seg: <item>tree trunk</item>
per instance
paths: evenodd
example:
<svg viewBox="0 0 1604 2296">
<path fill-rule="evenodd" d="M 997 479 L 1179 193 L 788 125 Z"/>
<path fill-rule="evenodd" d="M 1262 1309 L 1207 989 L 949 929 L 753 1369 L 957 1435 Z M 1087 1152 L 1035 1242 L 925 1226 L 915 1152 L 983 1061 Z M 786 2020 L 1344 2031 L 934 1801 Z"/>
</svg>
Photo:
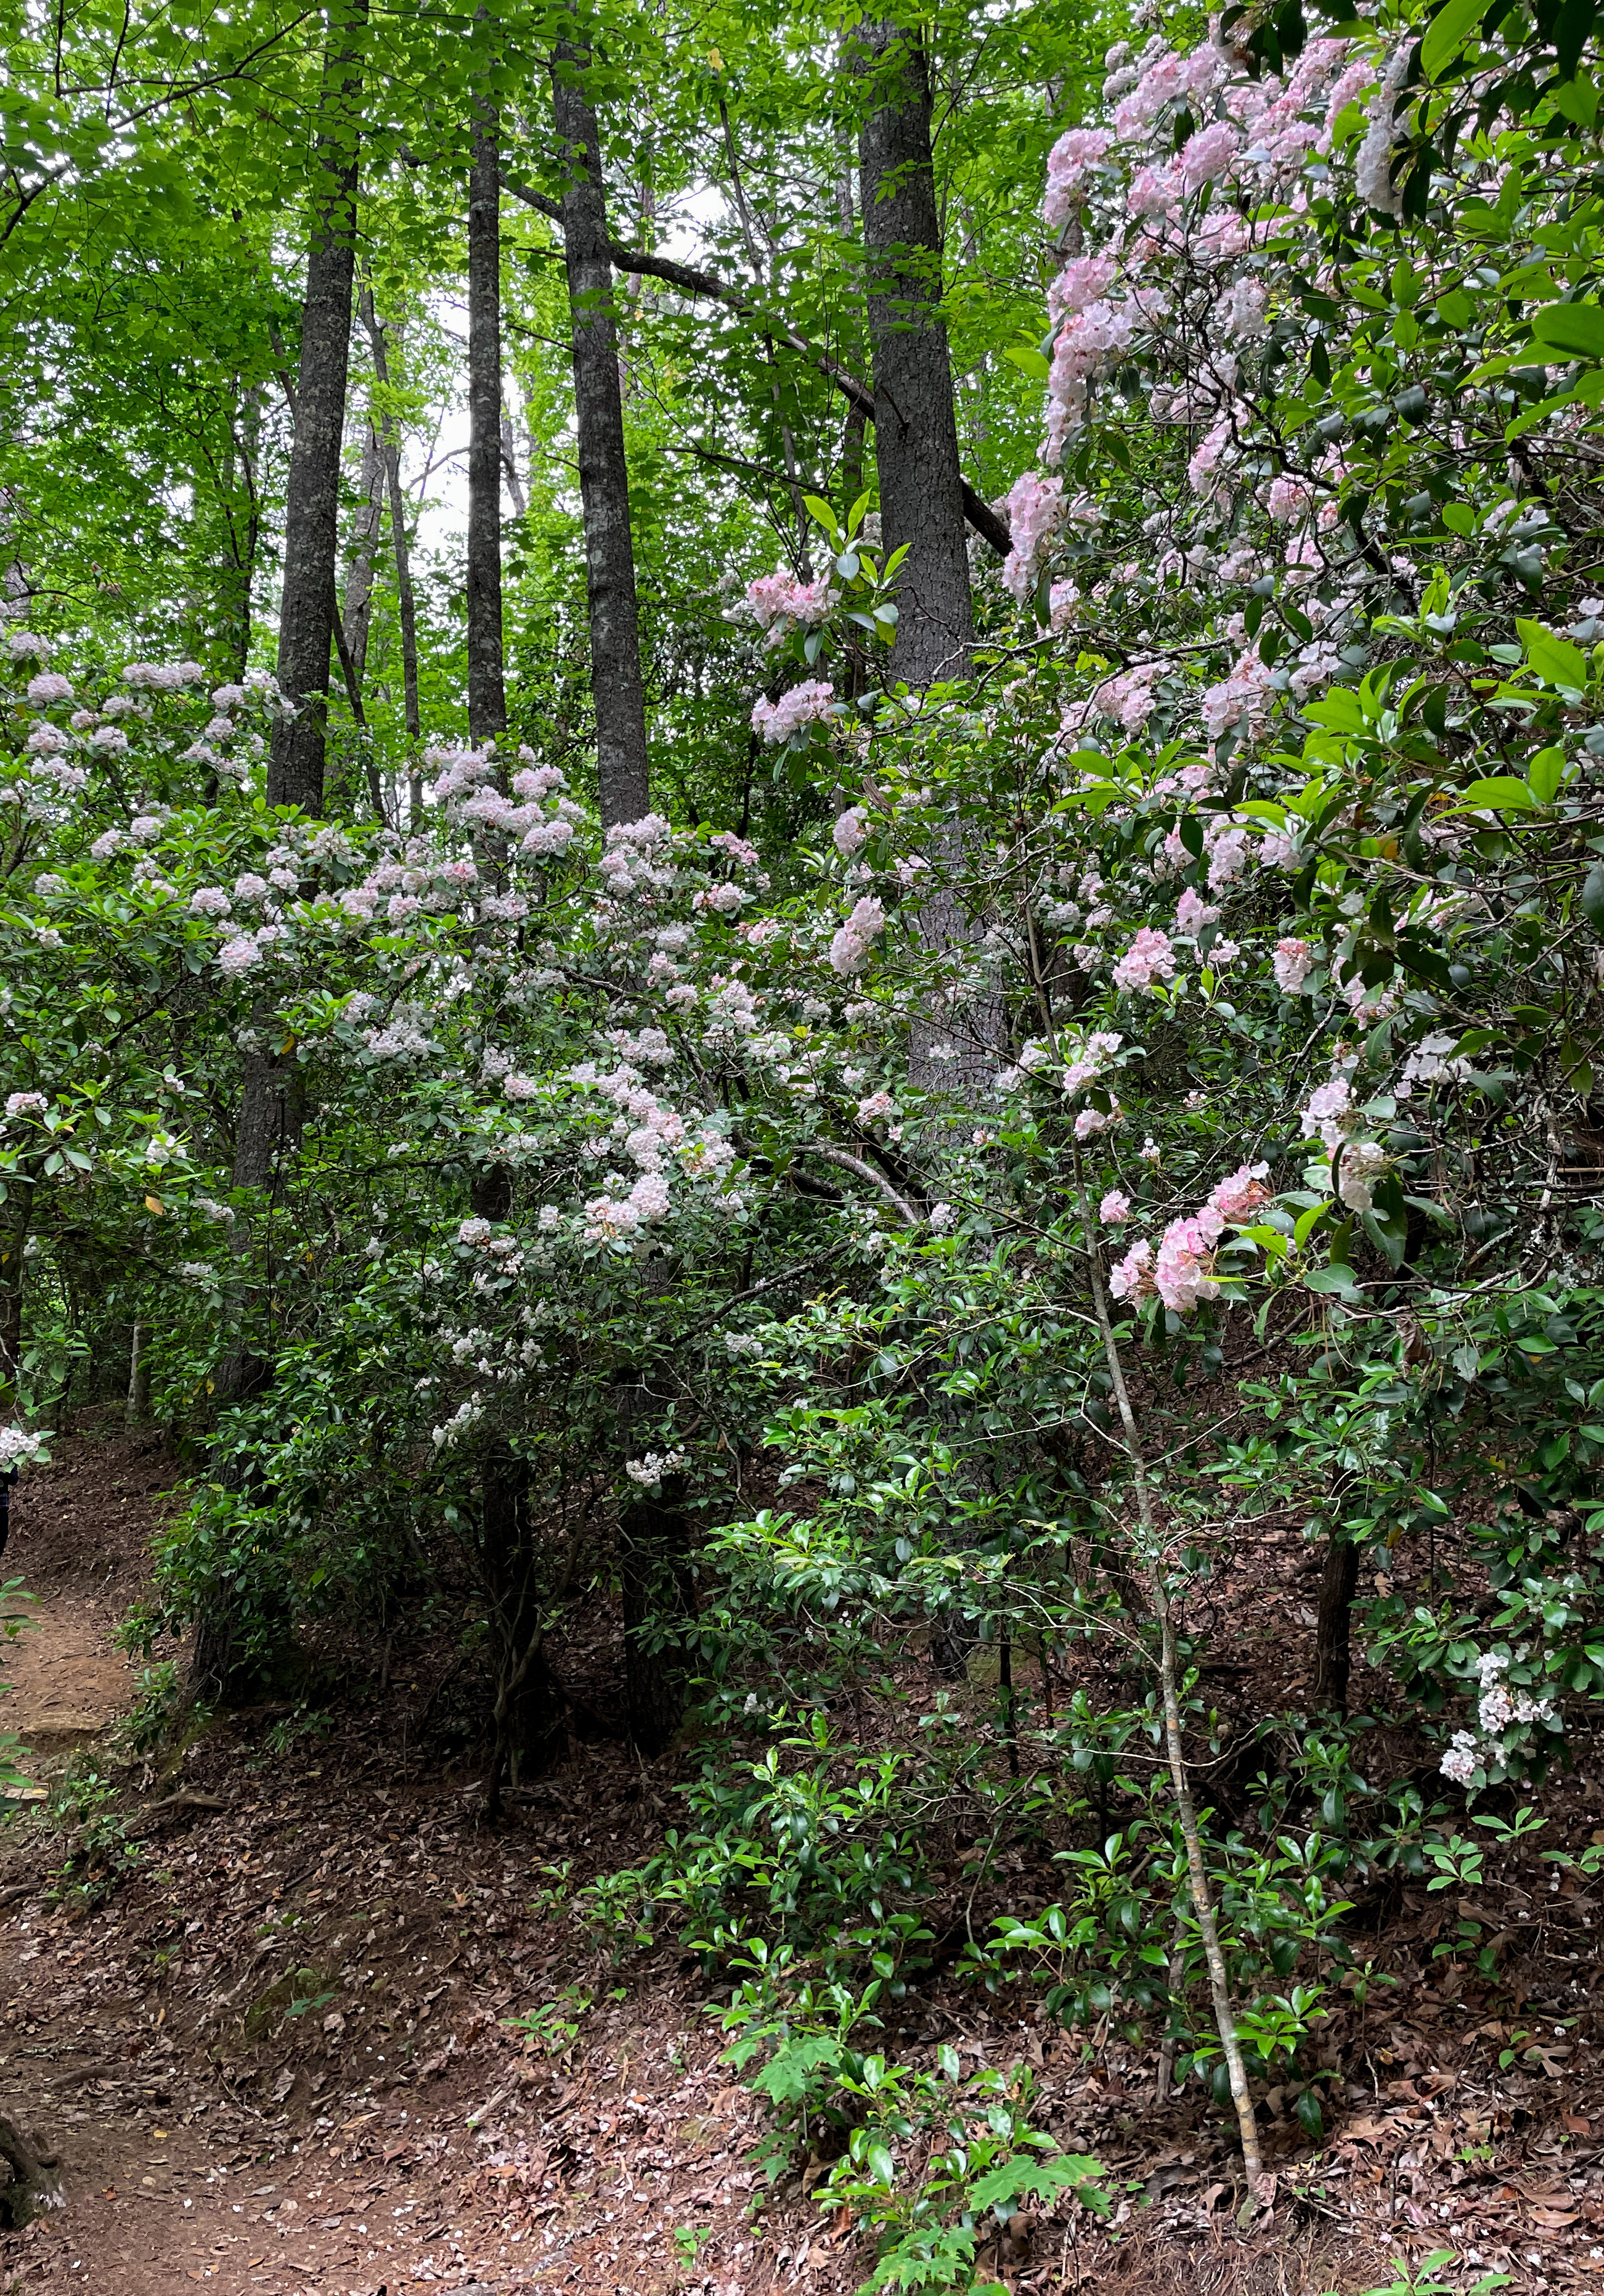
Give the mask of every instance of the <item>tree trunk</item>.
<svg viewBox="0 0 1604 2296">
<path fill-rule="evenodd" d="M 29 1193 L 15 1187 L 7 1201 L 0 1206 L 0 1407 L 19 1414 L 20 1410 L 20 1378 L 23 1349 L 23 1310 Z"/>
<path fill-rule="evenodd" d="M 891 664 L 894 676 L 916 689 L 968 673 L 973 635 L 964 507 L 947 336 L 939 307 L 942 291 L 941 239 L 933 169 L 929 68 L 921 34 L 888 22 L 865 20 L 851 37 L 849 52 L 872 103 L 859 131 L 859 161 L 882 538 L 887 554 L 909 545 L 898 585 L 899 617 Z"/>
<path fill-rule="evenodd" d="M 921 34 L 885 21 L 865 20 L 850 37 L 847 49 L 869 106 L 859 130 L 860 184 L 874 400 L 875 447 L 884 553 L 908 548 L 897 578 L 898 619 L 890 664 L 892 676 L 915 690 L 969 675 L 973 636 L 965 515 L 947 334 L 941 314 L 942 242 L 933 167 L 929 68 Z M 1005 1023 L 996 998 L 990 995 L 962 1009 L 940 1004 L 915 1016 L 910 1037 L 910 1077 L 916 1086 L 970 1099 L 988 1087 Z M 966 850 L 962 832 L 952 827 L 935 841 L 941 873 L 921 904 L 919 929 L 929 947 L 952 950 L 977 938 L 955 881 L 965 872 Z"/>
<path fill-rule="evenodd" d="M 502 373 L 500 310 L 500 224 L 499 111 L 494 102 L 482 96 L 475 102 L 468 229 L 469 286 L 468 384 L 470 424 L 466 587 L 469 726 L 471 741 L 478 747 L 505 732 L 501 555 Z"/>
<path fill-rule="evenodd" d="M 653 1759 L 667 1748 L 683 1718 L 686 1701 L 684 1669 L 672 1637 L 675 1627 L 692 1617 L 693 1605 L 683 1477 L 666 1476 L 656 1496 L 644 1496 L 622 1509 L 619 1523 L 619 1562 L 626 1644 L 626 1724 L 630 1742 L 644 1759 Z M 671 1639 L 655 1648 L 656 1632 L 667 1625 Z"/>
<path fill-rule="evenodd" d="M 353 685 L 359 697 L 364 682 L 372 611 L 374 554 L 383 514 L 385 478 L 383 453 L 376 423 L 371 413 L 364 431 L 360 488 L 361 501 L 352 535 L 346 577 L 343 622 Z"/>
<path fill-rule="evenodd" d="M 126 1422 L 131 1427 L 141 1425 L 149 1420 L 151 1385 L 147 1329 L 136 1320 L 132 1327 L 129 1376 L 126 1404 Z"/>
<path fill-rule="evenodd" d="M 348 0 L 331 10 L 321 96 L 311 229 L 285 515 L 285 539 L 277 667 L 280 685 L 296 709 L 274 725 L 267 775 L 268 804 L 291 804 L 317 814 L 323 806 L 326 712 L 335 599 L 340 486 L 352 308 L 362 70 L 357 39 L 365 22 L 367 0 Z"/>
<path fill-rule="evenodd" d="M 493 1609 L 500 1649 L 487 1809 L 493 1818 L 500 1815 L 503 1775 L 513 1784 L 550 1767 L 565 1751 L 564 1701 L 545 1654 L 543 1607 L 529 1518 L 528 1464 L 503 1444 L 494 1444 L 486 1456 L 481 1474 L 481 1547 L 486 1588 Z"/>
<path fill-rule="evenodd" d="M 636 589 L 609 239 L 597 123 L 585 87 L 588 51 L 564 41 L 557 48 L 552 68 L 554 128 L 568 176 L 561 205 L 571 316 L 577 441 L 587 570 L 593 695 L 596 726 L 600 805 L 604 827 L 640 819 L 649 811 L 649 775 Z"/>
<path fill-rule="evenodd" d="M 304 1113 L 304 1088 L 299 1065 L 256 1050 L 245 1055 L 233 1175 L 233 1187 L 261 1192 L 274 1186 L 282 1162 L 299 1145 Z M 192 1695 L 225 1705 L 243 1703 L 258 1685 L 261 1669 L 247 1657 L 243 1645 L 237 1594 L 231 1586 L 218 1580 L 207 1589 L 198 1608 L 189 1679 Z M 214 1401 L 220 1409 L 245 1401 L 268 1385 L 273 1376 L 272 1358 L 260 1351 L 252 1325 L 261 1292 L 248 1264 L 259 1235 L 250 1215 L 238 1218 L 233 1234 L 236 1268 L 233 1332 L 214 1382 Z M 217 1480 L 235 1488 L 241 1477 L 238 1461 L 228 1456 L 215 1463 Z"/>
<path fill-rule="evenodd" d="M 0 2115 L 0 2156 L 11 2172 L 0 2191 L 0 2225 L 12 2231 L 19 2231 L 41 2211 L 64 2206 L 65 2195 L 59 2169 L 59 2158 L 37 2135 L 26 2139 L 17 2123 L 7 2116 Z"/>
<path fill-rule="evenodd" d="M 397 580 L 403 667 L 404 711 L 409 753 L 409 822 L 414 831 L 421 825 L 421 784 L 420 757 L 421 730 L 415 601 L 411 574 L 409 540 L 400 471 L 399 430 L 393 411 L 386 410 L 380 418 L 379 431 L 384 460 Z M 361 316 L 369 336 L 376 379 L 387 391 L 392 381 L 385 337 L 386 326 L 377 317 L 371 290 L 364 286 L 361 298 Z"/>
<path fill-rule="evenodd" d="M 1357 1589 L 1361 1554 L 1358 1543 L 1333 1533 L 1327 1541 L 1317 1613 L 1315 1669 L 1313 1696 L 1317 1706 L 1347 1713 L 1351 1665 L 1351 1623 L 1353 1604 Z"/>
</svg>

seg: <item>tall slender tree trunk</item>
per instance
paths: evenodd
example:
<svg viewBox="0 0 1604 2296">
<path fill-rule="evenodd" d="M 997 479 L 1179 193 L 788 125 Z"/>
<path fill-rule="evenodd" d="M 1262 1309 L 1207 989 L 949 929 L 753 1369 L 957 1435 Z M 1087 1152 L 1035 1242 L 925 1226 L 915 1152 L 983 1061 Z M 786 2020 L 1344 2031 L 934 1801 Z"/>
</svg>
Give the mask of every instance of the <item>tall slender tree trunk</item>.
<svg viewBox="0 0 1604 2296">
<path fill-rule="evenodd" d="M 1334 1532 L 1327 1539 L 1317 1615 L 1313 1694 L 1316 1704 L 1347 1713 L 1351 1672 L 1352 1611 L 1358 1584 L 1361 1551 L 1358 1543 Z"/>
<path fill-rule="evenodd" d="M 883 545 L 888 553 L 909 545 L 898 586 L 899 620 L 891 661 L 894 676 L 915 688 L 968 673 L 973 631 L 963 499 L 947 333 L 941 312 L 942 251 L 931 145 L 931 104 L 928 62 L 920 32 L 884 21 L 864 20 L 851 36 L 850 53 L 869 103 L 859 131 L 859 165 Z"/>
<path fill-rule="evenodd" d="M 409 537 L 400 466 L 399 428 L 393 410 L 386 408 L 380 415 L 378 428 L 385 471 L 396 574 L 402 653 L 404 710 L 409 759 L 409 820 L 414 831 L 420 826 L 421 808 L 421 733 L 415 600 L 411 573 Z M 382 390 L 389 391 L 392 382 L 385 324 L 378 319 L 370 287 L 364 284 L 361 295 L 361 316 L 370 340 L 375 376 Z"/>
<path fill-rule="evenodd" d="M 916 691 L 970 674 L 974 631 L 964 505 L 948 340 L 942 311 L 942 237 L 934 174 L 929 65 L 920 31 L 869 19 L 849 37 L 848 51 L 865 105 L 859 131 L 859 167 L 882 544 L 887 554 L 907 546 L 897 583 L 898 619 L 891 661 L 892 675 Z M 970 1098 L 988 1085 L 1005 1021 L 998 998 L 986 992 L 961 1006 L 939 1004 L 916 1016 L 910 1033 L 910 1078 L 921 1087 Z M 942 872 L 921 905 L 918 929 L 933 949 L 955 949 L 978 937 L 959 886 L 968 861 L 964 834 L 953 824 L 936 842 Z"/>
<path fill-rule="evenodd" d="M 246 1054 L 232 1178 L 234 1188 L 261 1194 L 274 1193 L 281 1168 L 299 1144 L 304 1118 L 304 1086 L 299 1063 L 258 1048 Z M 274 1372 L 271 1356 L 264 1352 L 259 1317 L 263 1300 L 271 1292 L 272 1267 L 250 1265 L 259 1246 L 265 1259 L 271 1250 L 270 1203 L 267 1218 L 259 1223 L 248 1213 L 237 1219 L 233 1231 L 233 1327 L 214 1382 L 214 1401 L 220 1409 L 245 1401 L 270 1384 Z M 221 1578 L 207 1587 L 198 1610 L 189 1683 L 197 1698 L 228 1704 L 240 1703 L 257 1687 L 259 1673 L 245 1651 L 240 1593 Z M 235 1487 L 243 1477 L 237 1455 L 216 1461 L 217 1478 L 226 1487 Z"/>
<path fill-rule="evenodd" d="M 597 739 L 600 808 L 604 826 L 641 819 L 649 811 L 649 776 L 637 600 L 609 237 L 597 122 L 585 86 L 589 51 L 565 41 L 557 47 L 552 68 L 554 124 L 566 176 L 561 208 L 572 327 L 577 444 L 586 554 L 593 693 Z"/>
<path fill-rule="evenodd" d="M 500 310 L 500 250 L 499 110 L 494 102 L 482 94 L 475 102 L 468 229 L 470 444 L 468 455 L 467 606 L 468 705 L 471 739 L 477 746 L 503 735 L 506 728 L 501 560 L 502 445 L 502 369 Z"/>
<path fill-rule="evenodd" d="M 1264 2174 L 1254 2103 L 1236 2018 L 1185 1752 L 1180 1700 L 1180 1672 L 1161 1537 L 1147 1471 L 1142 1439 L 1125 1374 L 1104 1280 L 1091 1199 L 1077 1152 L 1076 1180 L 1094 1316 L 1101 1336 L 1136 1500 L 1142 1566 L 1147 1577 L 1151 1611 L 1159 1631 L 1159 1676 L 1166 1752 L 1175 1808 L 1186 1854 L 1189 1892 L 1207 1972 L 1215 2024 L 1238 2120 L 1249 2207 L 1256 2208 L 1273 2191 Z"/>
<path fill-rule="evenodd" d="M 346 576 L 343 616 L 344 631 L 354 684 L 359 695 L 364 682 L 371 622 L 375 552 L 383 516 L 385 485 L 384 459 L 376 421 L 371 411 L 364 430 L 359 505 L 352 535 Z"/>
<path fill-rule="evenodd" d="M 287 486 L 284 559 L 277 668 L 280 685 L 296 710 L 275 723 L 267 775 L 268 803 L 297 805 L 316 814 L 323 807 L 327 693 L 334 617 L 340 486 L 352 307 L 362 88 L 361 37 L 365 25 L 368 0 L 335 0 L 330 10 L 315 155 L 312 221 L 297 386 L 294 434 Z"/>
</svg>

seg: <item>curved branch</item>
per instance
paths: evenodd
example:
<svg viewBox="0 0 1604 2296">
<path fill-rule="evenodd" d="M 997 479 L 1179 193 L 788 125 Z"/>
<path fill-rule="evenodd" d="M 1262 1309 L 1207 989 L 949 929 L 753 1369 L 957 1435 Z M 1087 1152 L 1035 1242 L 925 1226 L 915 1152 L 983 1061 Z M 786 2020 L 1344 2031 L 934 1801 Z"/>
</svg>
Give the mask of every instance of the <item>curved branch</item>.
<svg viewBox="0 0 1604 2296">
<path fill-rule="evenodd" d="M 875 399 L 868 386 L 782 319 L 765 312 L 751 297 L 709 271 L 633 248 L 610 236 L 609 253 L 615 268 L 626 274 L 658 279 L 692 298 L 716 299 L 754 324 L 769 339 L 798 352 L 838 389 L 867 423 L 875 420 Z M 1011 545 L 1008 523 L 966 480 L 962 482 L 966 521 L 999 556 L 1008 556 Z M 503 174 L 503 188 L 539 213 L 561 224 L 561 203 Z"/>
</svg>

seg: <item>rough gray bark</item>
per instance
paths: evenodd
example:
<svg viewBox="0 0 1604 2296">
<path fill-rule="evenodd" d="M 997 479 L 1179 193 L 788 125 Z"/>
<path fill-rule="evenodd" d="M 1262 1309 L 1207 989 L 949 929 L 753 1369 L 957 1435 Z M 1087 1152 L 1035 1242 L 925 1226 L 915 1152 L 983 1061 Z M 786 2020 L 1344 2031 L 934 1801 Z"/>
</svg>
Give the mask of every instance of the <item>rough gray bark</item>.
<svg viewBox="0 0 1604 2296">
<path fill-rule="evenodd" d="M 941 313 L 941 236 L 933 170 L 929 70 L 920 33 L 886 21 L 864 20 L 851 36 L 850 54 L 869 101 L 859 131 L 859 163 L 882 537 L 887 553 L 909 545 L 898 583 L 899 618 L 891 663 L 893 676 L 916 689 L 967 674 L 974 631 L 965 537 L 964 484 L 960 465 L 947 334 Z"/>
<path fill-rule="evenodd" d="M 362 72 L 358 43 L 368 0 L 347 0 L 331 11 L 321 95 L 311 228 L 285 517 L 285 540 L 277 668 L 280 686 L 298 708 L 275 724 L 267 775 L 267 802 L 322 810 L 326 710 L 335 603 L 339 497 L 352 308 Z"/>
<path fill-rule="evenodd" d="M 394 414 L 388 410 L 381 414 L 378 428 L 385 470 L 397 580 L 403 667 L 404 711 L 409 753 L 409 816 L 412 828 L 419 827 L 421 809 L 421 734 L 415 600 L 411 574 L 409 538 L 400 472 L 399 430 Z M 377 316 L 371 291 L 364 284 L 361 297 L 361 314 L 370 341 L 376 378 L 383 390 L 389 390 L 392 380 L 386 340 L 387 327 Z"/>
<path fill-rule="evenodd" d="M 641 819 L 650 809 L 645 715 L 610 253 L 596 118 L 585 88 L 588 51 L 564 41 L 557 48 L 552 67 L 554 130 L 566 179 L 561 207 L 571 316 L 577 440 L 586 557 L 593 702 L 597 738 L 600 807 L 604 826 Z"/>
<path fill-rule="evenodd" d="M 143 1424 L 149 1417 L 151 1386 L 147 1327 L 136 1320 L 132 1327 L 129 1376 L 126 1404 L 126 1421 L 130 1427 Z"/>
<path fill-rule="evenodd" d="M 500 312 L 500 224 L 499 111 L 494 102 L 482 96 L 475 102 L 468 227 L 469 281 L 468 388 L 470 416 L 466 586 L 469 726 L 471 740 L 478 746 L 505 732 L 501 560 L 502 373 Z"/>
<path fill-rule="evenodd" d="M 353 680 L 359 695 L 364 684 L 371 625 L 374 556 L 383 515 L 385 482 L 384 458 L 376 422 L 371 413 L 364 430 L 359 506 L 353 529 L 346 577 L 343 623 Z"/>
</svg>

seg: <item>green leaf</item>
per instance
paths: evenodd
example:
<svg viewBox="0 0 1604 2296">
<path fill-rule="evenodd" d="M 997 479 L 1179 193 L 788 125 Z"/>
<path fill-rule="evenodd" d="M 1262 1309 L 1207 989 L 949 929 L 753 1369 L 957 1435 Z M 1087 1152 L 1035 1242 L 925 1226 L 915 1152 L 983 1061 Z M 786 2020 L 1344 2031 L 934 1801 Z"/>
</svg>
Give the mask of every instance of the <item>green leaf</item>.
<svg viewBox="0 0 1604 2296">
<path fill-rule="evenodd" d="M 1420 68 L 1427 78 L 1435 79 L 1469 38 L 1486 12 L 1487 0 L 1447 0 L 1428 29 L 1420 45 Z"/>
<path fill-rule="evenodd" d="M 1003 356 L 1024 373 L 1034 381 L 1046 381 L 1050 372 L 1050 362 L 1034 344 L 1003 346 Z"/>
<path fill-rule="evenodd" d="M 1534 801 L 1532 791 L 1526 782 L 1509 775 L 1500 775 L 1477 780 L 1462 792 L 1461 803 L 1449 809 L 1454 812 L 1475 810 L 1531 810 Z"/>
<path fill-rule="evenodd" d="M 1592 303 L 1555 303 L 1543 306 L 1534 314 L 1532 324 L 1534 335 L 1543 345 L 1569 357 L 1604 363 L 1604 308 Z"/>
<path fill-rule="evenodd" d="M 1555 747 L 1541 751 L 1530 760 L 1527 768 L 1527 781 L 1534 798 L 1544 806 L 1551 804 L 1559 789 L 1563 775 L 1563 752 Z"/>
<path fill-rule="evenodd" d="M 1593 864 L 1584 884 L 1580 897 L 1580 906 L 1584 916 L 1596 931 L 1604 933 L 1604 860 Z"/>
<path fill-rule="evenodd" d="M 1312 1270 L 1304 1278 L 1305 1287 L 1319 1293 L 1357 1299 L 1359 1293 L 1351 1269 L 1345 1265 L 1338 1264 Z"/>
<path fill-rule="evenodd" d="M 836 514 L 831 504 L 816 496 L 804 495 L 803 499 L 806 507 L 817 524 L 828 534 L 834 537 L 839 530 Z"/>
<path fill-rule="evenodd" d="M 1534 671 L 1550 684 L 1581 691 L 1587 684 L 1586 659 L 1580 647 L 1530 619 L 1517 620 L 1517 628 L 1525 647 L 1527 660 Z"/>
</svg>

